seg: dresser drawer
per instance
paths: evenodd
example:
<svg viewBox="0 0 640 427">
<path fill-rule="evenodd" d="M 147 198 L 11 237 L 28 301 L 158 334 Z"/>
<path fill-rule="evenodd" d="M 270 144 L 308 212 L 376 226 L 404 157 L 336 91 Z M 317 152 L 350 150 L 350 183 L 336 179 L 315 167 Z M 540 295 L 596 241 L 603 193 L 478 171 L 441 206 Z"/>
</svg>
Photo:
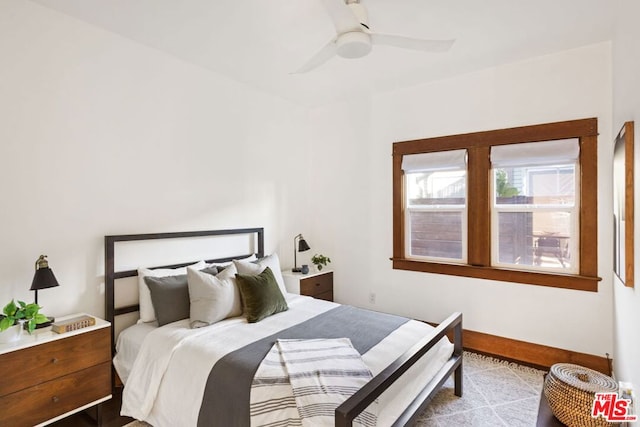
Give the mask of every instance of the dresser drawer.
<svg viewBox="0 0 640 427">
<path fill-rule="evenodd" d="M 331 273 L 321 274 L 316 276 L 305 278 L 300 280 L 300 293 L 304 295 L 316 297 L 322 294 L 326 294 L 329 292 L 333 293 L 333 272 L 329 272 Z"/>
<path fill-rule="evenodd" d="M 111 354 L 110 335 L 110 328 L 104 328 L 88 332 L 62 339 L 0 355 L 0 396 L 4 396 L 51 380 L 65 375 L 110 361 Z"/>
<path fill-rule="evenodd" d="M 107 362 L 100 365 L 92 367 L 17 392 L 0 398 L 0 426 L 10 426 L 14 427 L 31 426 L 50 419 L 110 395 L 111 391 L 111 363 Z"/>
</svg>

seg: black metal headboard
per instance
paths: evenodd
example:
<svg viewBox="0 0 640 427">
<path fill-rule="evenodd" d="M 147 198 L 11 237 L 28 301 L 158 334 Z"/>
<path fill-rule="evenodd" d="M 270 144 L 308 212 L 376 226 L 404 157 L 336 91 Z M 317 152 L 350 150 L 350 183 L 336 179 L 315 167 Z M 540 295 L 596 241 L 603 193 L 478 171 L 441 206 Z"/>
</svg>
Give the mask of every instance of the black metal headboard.
<svg viewBox="0 0 640 427">
<path fill-rule="evenodd" d="M 136 304 L 115 308 L 115 280 L 139 275 L 137 270 L 115 271 L 115 243 L 123 242 L 183 238 L 196 238 L 200 237 L 251 234 L 257 234 L 257 252 L 254 254 L 260 258 L 264 256 L 264 228 L 245 228 L 243 229 L 213 230 L 181 232 L 105 236 L 105 317 L 112 325 L 112 346 L 115 347 L 115 328 L 113 327 L 116 316 L 138 311 L 140 305 Z M 253 254 L 232 254 L 228 257 L 204 260 L 210 263 L 215 262 L 224 262 L 249 256 Z M 189 265 L 200 260 L 172 265 L 157 266 L 148 268 L 177 268 Z"/>
</svg>

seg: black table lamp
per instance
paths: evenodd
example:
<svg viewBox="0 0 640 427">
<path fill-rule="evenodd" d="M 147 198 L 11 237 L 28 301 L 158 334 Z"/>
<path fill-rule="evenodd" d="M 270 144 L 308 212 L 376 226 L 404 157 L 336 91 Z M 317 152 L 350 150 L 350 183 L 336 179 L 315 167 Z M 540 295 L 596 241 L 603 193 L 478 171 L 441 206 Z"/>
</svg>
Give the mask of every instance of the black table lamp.
<svg viewBox="0 0 640 427">
<path fill-rule="evenodd" d="M 297 268 L 297 252 L 303 252 L 309 250 L 310 248 L 306 241 L 302 235 L 303 234 L 298 234 L 298 235 L 294 237 L 294 267 L 291 272 L 301 272 L 301 268 Z M 298 240 L 297 247 L 296 249 L 296 240 Z"/>
<path fill-rule="evenodd" d="M 49 267 L 47 257 L 46 255 L 41 255 L 35 263 L 35 273 L 30 290 L 35 291 L 35 303 L 38 304 L 38 290 L 60 286 L 53 272 Z M 55 319 L 49 316 L 49 322 L 36 325 L 37 328 L 49 326 Z"/>
</svg>

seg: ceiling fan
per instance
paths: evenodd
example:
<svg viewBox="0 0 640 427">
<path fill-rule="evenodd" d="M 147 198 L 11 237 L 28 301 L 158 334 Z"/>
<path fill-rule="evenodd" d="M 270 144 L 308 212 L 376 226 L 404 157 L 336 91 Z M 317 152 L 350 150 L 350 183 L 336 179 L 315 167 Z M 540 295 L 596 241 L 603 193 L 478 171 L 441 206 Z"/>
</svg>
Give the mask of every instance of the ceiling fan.
<svg viewBox="0 0 640 427">
<path fill-rule="evenodd" d="M 305 73 L 318 67 L 336 55 L 346 58 L 358 58 L 366 56 L 372 49 L 372 45 L 386 45 L 401 48 L 429 52 L 444 52 L 450 49 L 455 40 L 426 40 L 394 35 L 375 33 L 369 27 L 367 10 L 358 0 L 322 0 L 332 20 L 336 30 L 336 36 L 331 40 L 300 68 L 294 74 Z"/>
</svg>

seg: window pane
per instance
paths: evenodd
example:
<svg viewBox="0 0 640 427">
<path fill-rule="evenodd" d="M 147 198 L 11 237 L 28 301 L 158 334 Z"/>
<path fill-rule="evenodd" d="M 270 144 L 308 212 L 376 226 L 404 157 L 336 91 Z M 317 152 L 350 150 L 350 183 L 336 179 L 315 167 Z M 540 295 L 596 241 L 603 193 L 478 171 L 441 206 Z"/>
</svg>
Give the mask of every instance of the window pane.
<svg viewBox="0 0 640 427">
<path fill-rule="evenodd" d="M 420 211 L 412 211 L 410 214 L 411 255 L 418 256 L 445 258 L 457 260 L 462 260 L 462 212 Z"/>
<path fill-rule="evenodd" d="M 406 175 L 408 204 L 410 206 L 425 205 L 464 205 L 466 198 L 466 171 L 436 171 L 430 172 L 411 173 Z"/>
<path fill-rule="evenodd" d="M 562 205 L 573 206 L 575 202 L 575 165 L 517 167 L 509 167 L 494 169 L 495 189 L 495 201 L 497 205 L 527 204 L 532 205 Z"/>
<path fill-rule="evenodd" d="M 555 268 L 571 271 L 575 270 L 572 266 L 572 256 L 571 217 L 571 213 L 554 211 L 555 212 L 502 212 L 498 214 L 498 262 L 502 264 L 512 264 L 533 266 L 547 268 Z"/>
</svg>

